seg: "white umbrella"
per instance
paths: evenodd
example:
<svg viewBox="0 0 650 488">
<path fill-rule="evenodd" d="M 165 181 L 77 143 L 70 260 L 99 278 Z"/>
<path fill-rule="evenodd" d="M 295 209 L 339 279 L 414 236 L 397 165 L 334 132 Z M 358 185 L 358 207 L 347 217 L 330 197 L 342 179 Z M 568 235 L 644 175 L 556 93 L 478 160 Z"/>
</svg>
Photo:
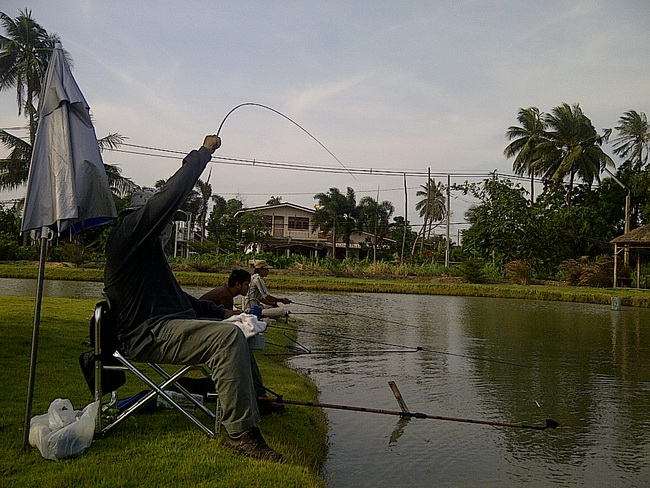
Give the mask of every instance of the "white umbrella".
<svg viewBox="0 0 650 488">
<path fill-rule="evenodd" d="M 21 230 L 26 231 L 36 229 L 40 230 L 41 245 L 32 341 L 30 372 L 28 388 L 23 447 L 27 447 L 33 395 L 35 375 L 47 238 L 51 233 L 70 235 L 91 227 L 109 222 L 117 216 L 87 103 L 72 74 L 61 45 L 57 43 L 49 62 L 39 106 L 39 123 L 33 148 Z"/>
</svg>

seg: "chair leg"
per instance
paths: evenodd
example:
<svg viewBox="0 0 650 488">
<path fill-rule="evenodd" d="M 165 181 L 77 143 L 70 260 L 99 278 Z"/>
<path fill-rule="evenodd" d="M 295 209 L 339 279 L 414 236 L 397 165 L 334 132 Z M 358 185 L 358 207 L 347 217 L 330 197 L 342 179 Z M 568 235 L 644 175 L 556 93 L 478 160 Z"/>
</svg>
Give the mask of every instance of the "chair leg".
<svg viewBox="0 0 650 488">
<path fill-rule="evenodd" d="M 215 401 L 215 411 L 214 415 L 215 421 L 215 426 L 214 431 L 217 436 L 220 432 L 222 416 L 221 408 L 220 407 L 219 396 L 217 392 L 212 392 L 207 394 L 207 399 Z"/>
<path fill-rule="evenodd" d="M 211 418 L 215 418 L 215 414 L 202 403 L 195 399 L 189 391 L 179 384 L 175 384 L 174 387 L 188 399 L 197 408 L 201 410 L 207 415 Z M 154 363 L 148 363 L 151 368 L 155 371 L 162 377 L 168 380 L 171 376 L 162 368 L 158 365 Z M 189 367 L 188 371 L 195 368 Z"/>
<path fill-rule="evenodd" d="M 175 401 L 164 389 L 173 384 L 188 371 L 194 366 L 185 366 L 172 375 L 164 372 L 165 379 L 162 383 L 157 384 L 150 379 L 124 357 L 119 351 L 114 351 L 113 356 L 120 361 L 120 363 L 151 388 L 151 392 L 143 397 L 130 407 L 118 415 L 112 423 L 102 429 L 103 434 L 114 427 L 141 408 L 158 394 L 163 398 L 171 405 L 210 437 L 215 437 L 215 431 L 207 427 L 193 415 Z M 186 389 L 185 392 L 180 392 L 193 402 L 199 404 Z M 203 406 L 202 410 L 208 414 L 212 419 L 216 415 Z"/>
</svg>

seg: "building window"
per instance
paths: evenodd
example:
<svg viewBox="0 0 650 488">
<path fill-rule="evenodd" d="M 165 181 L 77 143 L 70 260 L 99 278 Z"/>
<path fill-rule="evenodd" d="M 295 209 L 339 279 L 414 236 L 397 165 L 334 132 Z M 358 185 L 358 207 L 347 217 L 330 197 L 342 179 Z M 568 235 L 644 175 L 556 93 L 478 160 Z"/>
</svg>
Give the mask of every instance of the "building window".
<svg viewBox="0 0 650 488">
<path fill-rule="evenodd" d="M 310 219 L 303 217 L 288 217 L 288 228 L 292 230 L 309 230 L 309 223 Z"/>
<path fill-rule="evenodd" d="M 273 221 L 273 217 L 269 215 L 264 215 L 263 218 L 263 225 L 267 228 L 272 228 Z"/>
</svg>

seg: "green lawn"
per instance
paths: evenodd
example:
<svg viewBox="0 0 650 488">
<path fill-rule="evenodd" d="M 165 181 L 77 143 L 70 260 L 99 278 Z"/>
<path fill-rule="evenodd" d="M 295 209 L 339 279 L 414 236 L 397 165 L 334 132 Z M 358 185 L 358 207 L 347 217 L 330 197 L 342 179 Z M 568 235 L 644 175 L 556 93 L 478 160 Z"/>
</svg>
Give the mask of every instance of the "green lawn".
<svg viewBox="0 0 650 488">
<path fill-rule="evenodd" d="M 0 462 L 0 487 L 137 487 L 146 486 L 193 487 L 324 487 L 319 471 L 326 454 L 326 422 L 321 410 L 289 405 L 285 414 L 265 416 L 260 426 L 268 443 L 284 455 L 285 463 L 279 464 L 245 458 L 226 449 L 216 440 L 212 440 L 174 410 L 162 410 L 129 418 L 104 439 L 96 440 L 86 452 L 76 458 L 56 462 L 43 459 L 35 447 L 22 451 L 22 441 L 34 302 L 34 297 L 2 297 L 0 303 L 2 346 L 0 357 L 1 384 L 0 445 L 4 453 Z M 91 348 L 87 345 L 88 322 L 95 304 L 94 300 L 44 298 L 33 408 L 33 415 L 46 413 L 50 402 L 56 398 L 69 398 L 77 410 L 92 402 L 92 396 L 83 379 L 78 364 L 78 355 Z M 275 346 L 267 346 L 266 350 L 256 352 L 267 386 L 291 399 L 317 401 L 317 393 L 313 384 L 298 372 L 288 369 L 282 362 L 282 356 L 264 356 Z M 123 396 L 142 391 L 142 384 L 129 377 Z M 269 329 L 266 334 L 267 342 L 287 342 L 278 329 Z"/>
</svg>

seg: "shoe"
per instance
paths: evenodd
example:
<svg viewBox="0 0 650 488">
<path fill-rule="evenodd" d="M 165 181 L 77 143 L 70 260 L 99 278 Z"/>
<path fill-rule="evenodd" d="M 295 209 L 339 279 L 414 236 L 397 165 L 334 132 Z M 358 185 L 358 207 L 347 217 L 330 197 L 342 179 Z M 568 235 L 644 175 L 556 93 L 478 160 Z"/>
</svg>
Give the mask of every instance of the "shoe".
<svg viewBox="0 0 650 488">
<path fill-rule="evenodd" d="M 286 412 L 286 408 L 284 404 L 278 402 L 262 400 L 258 400 L 257 405 L 258 403 L 258 409 L 260 414 L 262 415 L 275 414 L 273 413 L 280 414 Z"/>
<path fill-rule="evenodd" d="M 238 434 L 227 434 L 224 439 L 224 444 L 228 447 L 243 455 L 254 458 L 278 462 L 282 461 L 282 455 L 269 447 L 262 436 L 261 432 L 256 426 Z"/>
</svg>

